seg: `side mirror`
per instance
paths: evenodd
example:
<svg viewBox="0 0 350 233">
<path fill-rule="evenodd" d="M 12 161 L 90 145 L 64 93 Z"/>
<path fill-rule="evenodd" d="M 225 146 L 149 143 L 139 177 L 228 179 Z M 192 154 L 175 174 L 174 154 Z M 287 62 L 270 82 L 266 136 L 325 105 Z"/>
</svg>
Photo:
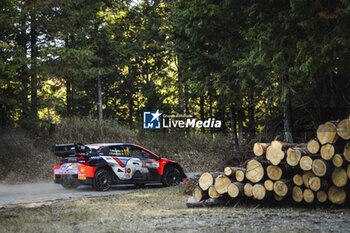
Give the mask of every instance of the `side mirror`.
<svg viewBox="0 0 350 233">
<path fill-rule="evenodd" d="M 158 155 L 158 158 L 156 160 L 158 161 L 162 159 L 162 156 L 160 155 Z"/>
</svg>

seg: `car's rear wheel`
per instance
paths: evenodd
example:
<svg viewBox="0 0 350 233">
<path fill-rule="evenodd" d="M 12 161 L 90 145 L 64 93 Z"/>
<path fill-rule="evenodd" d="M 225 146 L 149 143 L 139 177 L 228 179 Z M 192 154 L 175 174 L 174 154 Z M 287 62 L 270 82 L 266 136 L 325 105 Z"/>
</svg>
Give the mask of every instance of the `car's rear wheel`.
<svg viewBox="0 0 350 233">
<path fill-rule="evenodd" d="M 95 190 L 100 191 L 106 191 L 110 188 L 111 182 L 111 178 L 108 171 L 105 169 L 98 169 L 95 173 L 95 175 L 93 179 L 93 186 Z"/>
<path fill-rule="evenodd" d="M 163 176 L 162 183 L 166 186 L 174 186 L 179 185 L 182 180 L 182 176 L 180 170 L 177 168 L 173 167 L 169 167 L 167 168 L 166 168 L 163 174 Z"/>
</svg>

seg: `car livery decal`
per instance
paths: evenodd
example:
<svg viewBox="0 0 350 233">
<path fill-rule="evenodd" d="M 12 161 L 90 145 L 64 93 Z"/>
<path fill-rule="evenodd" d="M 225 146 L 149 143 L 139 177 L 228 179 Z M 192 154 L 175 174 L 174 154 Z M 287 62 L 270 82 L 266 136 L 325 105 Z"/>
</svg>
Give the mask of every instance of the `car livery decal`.
<svg viewBox="0 0 350 233">
<path fill-rule="evenodd" d="M 79 163 L 65 163 L 58 169 L 54 170 L 54 174 L 77 174 L 79 173 L 78 166 L 81 164 Z"/>
</svg>

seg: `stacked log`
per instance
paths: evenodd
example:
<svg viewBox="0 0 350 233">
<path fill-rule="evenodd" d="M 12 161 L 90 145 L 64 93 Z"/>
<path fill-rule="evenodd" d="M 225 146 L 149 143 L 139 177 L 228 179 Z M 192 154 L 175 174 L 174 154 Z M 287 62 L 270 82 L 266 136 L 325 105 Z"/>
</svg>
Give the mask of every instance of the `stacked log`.
<svg viewBox="0 0 350 233">
<path fill-rule="evenodd" d="M 346 191 L 350 185 L 350 117 L 339 121 L 326 122 L 318 127 L 316 133 L 316 137 L 311 139 L 306 143 L 287 143 L 279 141 L 266 142 L 258 142 L 253 145 L 253 152 L 255 157 L 245 162 L 243 167 L 225 167 L 224 172 L 219 172 L 203 173 L 198 180 L 198 187 L 193 190 L 193 200 L 200 201 L 210 198 L 237 200 L 242 200 L 242 196 L 245 201 L 253 200 L 261 202 L 269 202 L 287 200 L 297 203 L 302 203 L 306 204 L 315 203 L 329 203 L 341 205 L 350 199 Z"/>
</svg>

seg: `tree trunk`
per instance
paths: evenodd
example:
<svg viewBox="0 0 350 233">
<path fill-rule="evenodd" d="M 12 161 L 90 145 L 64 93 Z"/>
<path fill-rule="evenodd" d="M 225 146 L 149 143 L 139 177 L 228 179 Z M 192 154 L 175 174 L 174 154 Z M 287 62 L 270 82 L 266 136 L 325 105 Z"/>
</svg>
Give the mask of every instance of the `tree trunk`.
<svg viewBox="0 0 350 233">
<path fill-rule="evenodd" d="M 242 112 L 243 110 L 241 109 L 238 114 L 238 145 L 242 145 L 243 143 L 243 116 Z"/>
<path fill-rule="evenodd" d="M 292 143 L 293 142 L 292 129 L 291 109 L 291 104 L 289 86 L 289 82 L 288 77 L 284 74 L 282 74 L 282 80 L 281 85 L 282 89 L 282 93 L 285 93 L 285 97 L 282 103 L 283 115 L 283 119 L 284 131 L 285 141 L 288 142 Z"/>
<path fill-rule="evenodd" d="M 236 126 L 236 119 L 235 115 L 234 106 L 232 105 L 231 104 L 230 109 L 231 129 L 232 139 L 233 147 L 235 151 L 238 147 L 238 142 Z"/>
<path fill-rule="evenodd" d="M 179 108 L 179 112 L 180 114 L 184 114 L 185 106 L 184 102 L 185 96 L 184 98 L 183 81 L 183 71 L 182 63 L 180 55 L 178 55 L 178 66 L 177 64 L 178 70 L 178 90 Z"/>
<path fill-rule="evenodd" d="M 37 34 L 36 29 L 37 31 L 37 25 L 35 17 L 35 16 L 34 12 L 30 17 L 30 23 L 31 27 L 30 34 L 30 39 L 31 59 L 31 115 L 35 120 L 38 116 L 38 110 L 37 91 L 38 87 L 37 72 L 37 59 L 38 53 L 36 44 L 37 42 Z"/>
<path fill-rule="evenodd" d="M 250 136 L 250 138 L 254 138 L 255 136 L 255 113 L 254 96 L 254 92 L 252 87 L 249 91 L 249 96 L 248 111 L 248 121 L 249 119 L 248 128 L 248 132 Z M 253 88 L 253 85 L 252 86 Z"/>
<path fill-rule="evenodd" d="M 72 82 L 68 79 L 66 79 L 66 98 L 67 104 L 66 102 L 67 112 L 69 116 L 72 116 L 73 114 L 73 89 L 71 83 Z"/>
<path fill-rule="evenodd" d="M 29 78 L 27 64 L 23 64 L 21 68 L 21 75 L 22 79 L 23 87 L 21 94 L 21 98 L 23 114 L 22 118 L 27 118 L 29 113 L 28 89 L 29 82 Z M 27 55 L 27 47 L 28 39 L 26 33 L 26 28 L 27 16 L 23 14 L 21 21 L 21 28 L 22 28 L 18 42 L 22 49 L 23 55 L 21 56 L 26 57 Z M 20 10 L 23 11 L 23 9 Z"/>
<path fill-rule="evenodd" d="M 101 79 L 99 76 L 97 79 L 98 89 L 97 87 L 98 91 L 98 113 L 99 121 L 102 121 L 103 119 L 103 114 L 102 103 L 103 105 L 102 100 L 102 94 Z"/>
<path fill-rule="evenodd" d="M 200 118 L 203 122 L 205 117 L 204 114 L 204 98 L 202 94 L 200 97 Z M 203 128 L 202 126 L 201 131 L 204 132 L 204 127 Z"/>
</svg>

